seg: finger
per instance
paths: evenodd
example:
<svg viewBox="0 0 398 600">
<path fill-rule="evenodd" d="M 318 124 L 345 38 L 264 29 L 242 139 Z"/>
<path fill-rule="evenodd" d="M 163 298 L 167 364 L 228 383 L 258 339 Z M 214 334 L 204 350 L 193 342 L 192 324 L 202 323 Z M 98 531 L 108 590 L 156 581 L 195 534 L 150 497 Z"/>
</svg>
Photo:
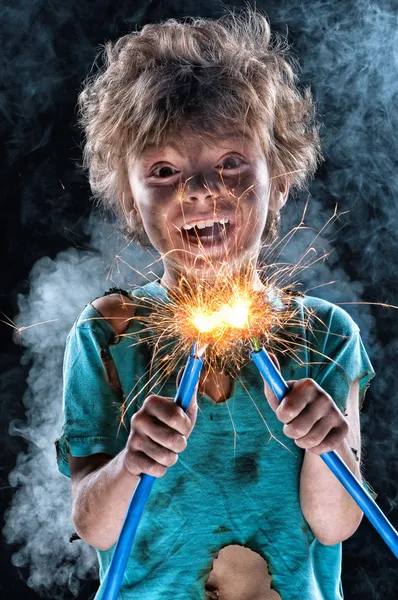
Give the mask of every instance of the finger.
<svg viewBox="0 0 398 600">
<path fill-rule="evenodd" d="M 313 402 L 322 395 L 322 390 L 317 386 L 312 384 L 316 383 L 309 379 L 303 379 L 292 383 L 290 390 L 279 405 L 276 411 L 276 415 L 279 420 L 284 423 L 288 423 L 298 416 L 307 405 Z"/>
<path fill-rule="evenodd" d="M 142 452 L 129 452 L 126 456 L 126 466 L 129 472 L 134 475 L 148 474 L 154 477 L 161 477 L 167 472 L 167 467 L 161 465 L 148 456 Z"/>
<path fill-rule="evenodd" d="M 146 435 L 159 444 L 164 447 L 175 452 L 181 452 L 186 448 L 187 442 L 186 437 L 148 413 L 143 413 L 140 418 L 140 433 Z"/>
<path fill-rule="evenodd" d="M 319 445 L 309 448 L 308 447 L 308 451 L 318 455 L 324 453 L 331 451 L 338 447 L 344 440 L 346 436 L 345 429 L 339 427 L 331 429 L 327 436 L 323 440 Z"/>
<path fill-rule="evenodd" d="M 311 430 L 317 421 L 327 414 L 328 404 L 327 397 L 323 401 L 323 396 L 319 398 L 319 402 L 313 402 L 304 407 L 300 414 L 284 425 L 283 432 L 287 437 L 294 439 L 298 439 L 307 435 Z"/>
<path fill-rule="evenodd" d="M 174 466 L 178 459 L 178 454 L 153 441 L 149 436 L 136 436 L 131 443 L 131 447 L 136 451 L 142 452 L 160 464 L 166 467 Z"/>
<path fill-rule="evenodd" d="M 330 432 L 333 426 L 333 421 L 329 416 L 324 416 L 316 422 L 307 434 L 295 440 L 296 445 L 302 448 L 307 449 L 313 448 L 319 446 Z"/>
<path fill-rule="evenodd" d="M 160 396 L 150 396 L 143 402 L 143 409 L 145 406 L 145 411 L 178 432 L 183 435 L 187 435 L 191 428 L 191 422 L 190 420 L 182 408 L 175 403 L 172 398 L 167 398 Z"/>
</svg>

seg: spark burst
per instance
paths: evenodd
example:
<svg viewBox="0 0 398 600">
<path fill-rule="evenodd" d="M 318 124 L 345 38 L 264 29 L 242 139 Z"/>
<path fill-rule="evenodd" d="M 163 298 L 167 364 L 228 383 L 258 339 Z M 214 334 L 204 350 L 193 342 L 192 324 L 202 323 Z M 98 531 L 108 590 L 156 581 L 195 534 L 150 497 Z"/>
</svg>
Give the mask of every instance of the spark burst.
<svg viewBox="0 0 398 600">
<path fill-rule="evenodd" d="M 210 284 L 202 281 L 193 283 L 185 279 L 180 280 L 178 287 L 168 290 L 168 302 L 151 301 L 149 316 L 140 320 L 143 325 L 142 333 L 150 331 L 150 339 L 156 347 L 160 341 L 172 346 L 172 350 L 166 354 L 169 361 L 168 374 L 173 371 L 177 362 L 189 352 L 193 343 L 197 343 L 199 347 L 206 346 L 205 367 L 211 371 L 221 371 L 235 377 L 242 367 L 249 359 L 249 341 L 256 337 L 260 343 L 275 351 L 288 351 L 293 342 L 292 334 L 287 333 L 289 328 L 297 323 L 297 307 L 292 304 L 292 294 L 286 289 L 278 289 L 270 282 L 261 290 L 253 290 L 251 276 L 234 278 L 224 271 L 217 282 Z"/>
</svg>

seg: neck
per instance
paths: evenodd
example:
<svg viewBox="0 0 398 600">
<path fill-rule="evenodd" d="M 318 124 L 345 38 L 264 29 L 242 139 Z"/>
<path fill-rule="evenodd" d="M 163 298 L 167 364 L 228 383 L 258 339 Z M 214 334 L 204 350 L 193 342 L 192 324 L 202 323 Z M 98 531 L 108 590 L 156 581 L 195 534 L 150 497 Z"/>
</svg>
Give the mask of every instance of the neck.
<svg viewBox="0 0 398 600">
<path fill-rule="evenodd" d="M 170 269 L 165 266 L 165 271 L 160 281 L 161 285 L 168 289 L 172 289 L 180 286 L 182 281 L 186 281 L 187 285 L 192 289 L 196 289 L 197 285 L 204 284 L 208 286 L 223 284 L 227 279 L 231 281 L 242 277 L 248 284 L 250 281 L 253 291 L 262 291 L 266 288 L 261 281 L 257 270 L 251 265 L 241 265 L 239 269 L 226 269 L 219 274 L 211 276 L 207 275 L 203 277 L 197 276 L 193 277 L 187 273 L 178 272 L 174 269 Z"/>
</svg>

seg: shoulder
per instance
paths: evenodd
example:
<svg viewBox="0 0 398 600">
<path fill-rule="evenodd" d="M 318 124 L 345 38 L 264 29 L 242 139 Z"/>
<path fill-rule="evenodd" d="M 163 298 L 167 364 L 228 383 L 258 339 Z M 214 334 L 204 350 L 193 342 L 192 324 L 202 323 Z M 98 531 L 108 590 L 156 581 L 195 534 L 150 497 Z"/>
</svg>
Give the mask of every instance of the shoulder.
<svg viewBox="0 0 398 600">
<path fill-rule="evenodd" d="M 113 293 L 95 299 L 90 303 L 96 310 L 112 327 L 115 331 L 117 335 L 124 333 L 132 317 L 134 317 L 135 311 L 135 305 L 133 301 L 126 296 L 119 293 Z"/>
<path fill-rule="evenodd" d="M 303 318 L 315 327 L 315 329 L 325 329 L 329 331 L 337 332 L 346 335 L 351 335 L 359 331 L 359 327 L 348 313 L 341 307 L 326 300 L 308 295 L 294 297 L 294 301 L 299 305 Z"/>
</svg>

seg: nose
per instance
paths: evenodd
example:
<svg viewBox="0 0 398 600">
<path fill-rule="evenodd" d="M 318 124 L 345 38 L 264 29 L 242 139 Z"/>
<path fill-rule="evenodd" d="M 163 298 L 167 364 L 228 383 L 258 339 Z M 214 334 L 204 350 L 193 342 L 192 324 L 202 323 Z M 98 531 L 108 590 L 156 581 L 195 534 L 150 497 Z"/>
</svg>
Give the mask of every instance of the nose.
<svg viewBox="0 0 398 600">
<path fill-rule="evenodd" d="M 183 196 L 185 201 L 203 203 L 214 202 L 215 199 L 222 195 L 222 185 L 221 178 L 213 173 L 209 174 L 201 173 L 196 174 L 187 178 L 183 187 Z"/>
</svg>

